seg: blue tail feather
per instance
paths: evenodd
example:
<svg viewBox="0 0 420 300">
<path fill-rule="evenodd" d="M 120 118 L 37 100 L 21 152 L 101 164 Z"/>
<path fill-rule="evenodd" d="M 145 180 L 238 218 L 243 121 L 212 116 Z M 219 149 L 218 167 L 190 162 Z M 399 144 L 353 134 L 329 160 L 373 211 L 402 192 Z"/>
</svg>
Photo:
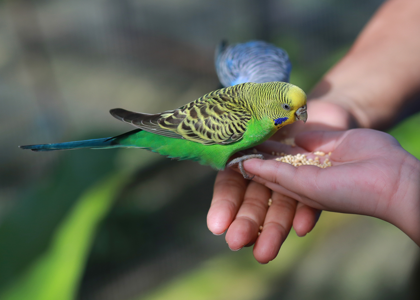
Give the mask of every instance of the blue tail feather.
<svg viewBox="0 0 420 300">
<path fill-rule="evenodd" d="M 34 151 L 43 151 L 66 150 L 86 148 L 98 149 L 120 147 L 125 147 L 120 142 L 129 136 L 138 132 L 142 129 L 136 129 L 117 136 L 104 138 L 93 139 L 78 141 L 66 142 L 60 143 L 44 144 L 30 145 L 18 146 L 22 149 L 28 149 Z"/>
<path fill-rule="evenodd" d="M 111 137 L 111 138 L 107 137 L 109 138 L 89 139 L 90 140 L 77 141 L 58 143 L 46 144 L 30 145 L 18 146 L 23 149 L 28 149 L 34 151 L 44 151 L 65 150 L 85 148 L 104 148 L 112 146 L 115 139 Z"/>
</svg>

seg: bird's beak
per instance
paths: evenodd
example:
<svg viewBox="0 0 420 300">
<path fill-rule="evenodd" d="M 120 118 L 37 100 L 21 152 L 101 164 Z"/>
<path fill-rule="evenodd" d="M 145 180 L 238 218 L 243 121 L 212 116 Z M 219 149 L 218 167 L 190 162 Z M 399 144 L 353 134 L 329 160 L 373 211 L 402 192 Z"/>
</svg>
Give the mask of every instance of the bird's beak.
<svg viewBox="0 0 420 300">
<path fill-rule="evenodd" d="M 305 105 L 301 107 L 295 112 L 297 113 L 295 113 L 297 121 L 298 120 L 302 120 L 300 121 L 306 122 L 307 118 L 307 106 Z"/>
</svg>

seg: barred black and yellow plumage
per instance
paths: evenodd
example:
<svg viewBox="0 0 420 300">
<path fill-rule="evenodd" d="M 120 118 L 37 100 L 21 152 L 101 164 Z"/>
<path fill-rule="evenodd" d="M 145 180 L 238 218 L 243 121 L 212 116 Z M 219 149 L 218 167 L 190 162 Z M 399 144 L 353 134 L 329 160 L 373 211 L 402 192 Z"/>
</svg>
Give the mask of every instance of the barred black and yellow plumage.
<svg viewBox="0 0 420 300">
<path fill-rule="evenodd" d="M 137 147 L 147 149 L 173 158 L 194 160 L 203 164 L 207 164 L 219 169 L 223 169 L 230 156 L 238 151 L 252 147 L 266 140 L 280 128 L 297 120 L 306 120 L 306 95 L 299 87 L 283 82 L 270 82 L 266 83 L 246 83 L 214 91 L 177 109 L 155 114 L 136 113 L 122 109 L 111 109 L 111 114 L 118 119 L 138 127 L 138 129 L 117 137 L 66 143 L 22 146 L 22 148 L 37 151 L 83 148 Z"/>
</svg>

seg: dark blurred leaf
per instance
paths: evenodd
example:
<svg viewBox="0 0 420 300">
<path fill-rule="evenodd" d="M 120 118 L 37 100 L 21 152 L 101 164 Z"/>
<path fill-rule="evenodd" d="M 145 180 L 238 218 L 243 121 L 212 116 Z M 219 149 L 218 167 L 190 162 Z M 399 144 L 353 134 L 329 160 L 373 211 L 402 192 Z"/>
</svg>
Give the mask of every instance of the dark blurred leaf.
<svg viewBox="0 0 420 300">
<path fill-rule="evenodd" d="M 35 178 L 32 186 L 27 188 L 12 210 L 4 219 L 0 226 L 0 291 L 28 268 L 31 263 L 46 251 L 50 244 L 55 229 L 67 215 L 83 192 L 114 169 L 113 163 L 116 151 L 112 150 L 82 150 L 78 151 L 59 152 L 60 160 L 48 178 L 42 180 Z M 44 155 L 53 155 L 49 153 L 35 153 L 30 153 L 35 160 Z"/>
<path fill-rule="evenodd" d="M 77 201 L 77 202 L 60 224 L 56 227 L 50 244 L 47 251 L 32 264 L 32 265 L 3 295 L 0 299 L 27 299 L 38 300 L 74 299 L 75 295 L 89 250 L 98 224 L 108 212 L 116 195 L 125 182 L 126 177 L 118 173 L 108 177 L 85 192 Z"/>
</svg>

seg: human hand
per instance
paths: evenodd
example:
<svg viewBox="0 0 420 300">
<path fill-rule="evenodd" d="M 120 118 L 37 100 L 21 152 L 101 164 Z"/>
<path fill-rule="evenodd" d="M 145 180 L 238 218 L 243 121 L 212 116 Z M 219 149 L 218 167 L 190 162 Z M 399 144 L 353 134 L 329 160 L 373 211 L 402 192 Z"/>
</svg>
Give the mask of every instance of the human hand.
<svg viewBox="0 0 420 300">
<path fill-rule="evenodd" d="M 252 182 L 247 183 L 241 175 L 231 170 L 220 172 L 216 180 L 214 197 L 208 217 L 208 226 L 213 233 L 220 234 L 227 230 L 226 239 L 231 249 L 236 250 L 255 242 L 254 255 L 259 262 L 266 263 L 275 258 L 292 225 L 300 208 L 301 225 L 306 223 L 307 228 L 316 221 L 315 209 L 370 215 L 386 220 L 400 228 L 419 244 L 420 234 L 419 208 L 420 190 L 417 186 L 420 179 L 420 162 L 401 148 L 394 138 L 384 133 L 365 129 L 358 129 L 345 132 L 306 132 L 297 136 L 294 151 L 300 147 L 313 151 L 333 152 L 329 159 L 333 162 L 333 168 L 321 169 L 311 166 L 303 166 L 296 168 L 290 165 L 272 160 L 251 160 L 243 163 L 247 172 L 256 176 Z M 274 142 L 268 142 L 263 145 L 265 152 L 278 151 L 284 145 Z M 272 207 L 268 207 L 267 202 L 271 195 L 273 202 Z M 258 231 L 260 225 L 264 226 L 260 237 Z"/>
<path fill-rule="evenodd" d="M 259 160 L 251 160 L 244 163 L 245 170 L 250 174 L 256 175 L 254 181 L 264 185 L 273 191 L 317 209 L 339 212 L 359 214 L 376 217 L 389 222 L 398 227 L 420 245 L 420 162 L 402 148 L 394 138 L 383 132 L 365 129 L 356 129 L 342 132 L 305 132 L 296 137 L 296 144 L 310 151 L 332 152 L 330 159 L 334 167 L 323 169 L 311 166 L 294 167 L 290 165 L 272 160 L 265 161 Z M 257 243 L 269 243 L 258 239 Z"/>
</svg>

